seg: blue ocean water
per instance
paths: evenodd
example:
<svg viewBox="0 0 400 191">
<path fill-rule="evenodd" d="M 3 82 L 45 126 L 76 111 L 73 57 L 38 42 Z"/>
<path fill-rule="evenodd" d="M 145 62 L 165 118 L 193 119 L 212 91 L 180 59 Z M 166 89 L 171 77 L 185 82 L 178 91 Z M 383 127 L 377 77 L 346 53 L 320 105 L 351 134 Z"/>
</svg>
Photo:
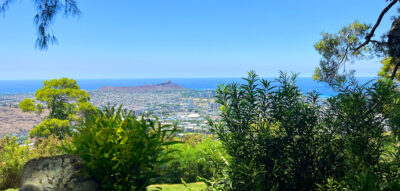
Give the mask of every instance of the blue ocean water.
<svg viewBox="0 0 400 191">
<path fill-rule="evenodd" d="M 198 90 L 211 89 L 216 89 L 217 85 L 224 84 L 228 84 L 234 82 L 240 83 L 245 82 L 240 78 L 161 78 L 157 79 L 84 79 L 76 80 L 81 88 L 89 91 L 98 89 L 103 86 L 134 86 L 152 84 L 157 84 L 167 80 L 171 80 L 172 82 L 180 85 L 186 88 L 194 89 Z M 0 80 L 0 94 L 30 93 L 35 91 L 41 88 L 43 84 L 43 80 Z M 297 80 L 297 84 L 303 93 L 315 90 L 320 93 L 324 96 L 334 95 L 336 93 L 331 89 L 330 89 L 326 83 L 316 82 L 310 77 L 298 77 Z M 362 84 L 375 78 L 367 77 L 362 77 L 358 79 Z M 274 81 L 274 78 L 264 78 L 268 80 Z"/>
</svg>

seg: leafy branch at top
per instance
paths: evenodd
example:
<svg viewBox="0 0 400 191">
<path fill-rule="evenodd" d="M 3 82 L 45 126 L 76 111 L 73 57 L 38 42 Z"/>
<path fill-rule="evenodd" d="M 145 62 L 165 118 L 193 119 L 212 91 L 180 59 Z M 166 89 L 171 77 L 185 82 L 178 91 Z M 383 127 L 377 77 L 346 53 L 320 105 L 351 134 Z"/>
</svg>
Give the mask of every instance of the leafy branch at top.
<svg viewBox="0 0 400 191">
<path fill-rule="evenodd" d="M 81 13 L 79 9 L 75 0 L 35 0 L 33 1 L 36 11 L 34 18 L 34 22 L 37 28 L 37 32 L 36 47 L 40 50 L 46 50 L 50 44 L 57 43 L 57 40 L 52 31 L 51 28 L 56 15 L 63 12 L 65 16 L 73 16 L 78 15 Z M 0 3 L 0 14 L 6 15 L 5 13 L 11 4 L 15 2 L 15 0 L 2 0 Z"/>
<path fill-rule="evenodd" d="M 385 66 L 386 69 L 384 73 L 380 72 L 380 76 L 388 76 L 392 79 L 395 79 L 399 63 L 396 58 L 400 57 L 400 30 L 400 19 L 395 16 L 391 28 L 387 33 L 383 35 L 381 40 L 372 39 L 375 35 L 376 30 L 379 26 L 383 18 L 388 12 L 399 0 L 391 0 L 389 4 L 382 10 L 376 22 L 373 26 L 356 22 L 344 27 L 337 34 L 322 33 L 322 39 L 317 43 L 314 46 L 322 57 L 319 67 L 315 70 L 313 78 L 320 81 L 324 81 L 332 84 L 336 81 L 353 74 L 354 70 L 345 69 L 347 64 L 352 63 L 356 60 L 375 57 L 383 57 L 384 59 L 395 58 L 390 60 L 392 61 L 396 60 L 397 62 L 390 62 L 391 67 Z"/>
</svg>

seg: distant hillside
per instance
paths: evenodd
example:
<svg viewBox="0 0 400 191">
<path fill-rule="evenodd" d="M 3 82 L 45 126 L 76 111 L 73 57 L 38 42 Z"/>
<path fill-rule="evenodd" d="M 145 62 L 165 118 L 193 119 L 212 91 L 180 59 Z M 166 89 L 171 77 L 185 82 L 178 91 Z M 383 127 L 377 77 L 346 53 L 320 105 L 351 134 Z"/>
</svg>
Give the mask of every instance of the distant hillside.
<svg viewBox="0 0 400 191">
<path fill-rule="evenodd" d="M 0 106 L 0 138 L 8 134 L 18 134 L 28 136 L 29 131 L 36 125 L 37 125 L 42 122 L 45 116 L 48 115 L 48 111 L 46 109 L 43 114 L 39 115 L 37 115 L 33 113 L 26 113 L 22 112 L 19 108 L 3 107 Z"/>
<path fill-rule="evenodd" d="M 99 89 L 99 90 L 112 91 L 118 91 L 133 92 L 137 92 L 156 91 L 161 91 L 176 90 L 187 89 L 177 84 L 172 83 L 170 80 L 158 84 L 153 84 L 141 86 L 134 86 L 122 87 L 104 86 Z"/>
</svg>

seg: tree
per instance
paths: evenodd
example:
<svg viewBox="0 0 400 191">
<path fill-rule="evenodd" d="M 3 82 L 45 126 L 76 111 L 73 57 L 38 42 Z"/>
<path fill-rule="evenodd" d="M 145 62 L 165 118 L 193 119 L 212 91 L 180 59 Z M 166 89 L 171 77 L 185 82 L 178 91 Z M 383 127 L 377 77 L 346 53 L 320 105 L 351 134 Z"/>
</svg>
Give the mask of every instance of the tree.
<svg viewBox="0 0 400 191">
<path fill-rule="evenodd" d="M 382 35 L 381 39 L 374 38 L 376 31 L 385 15 L 400 1 L 396 0 L 385 0 L 389 3 L 381 12 L 376 22 L 373 26 L 365 24 L 362 24 L 357 21 L 343 28 L 337 34 L 322 33 L 322 39 L 314 46 L 322 56 L 319 67 L 315 69 L 315 72 L 313 78 L 317 80 L 328 82 L 332 84 L 337 79 L 342 79 L 346 76 L 351 75 L 355 72 L 351 70 L 346 70 L 346 65 L 355 61 L 355 60 L 376 57 L 382 58 L 383 67 L 379 74 L 381 76 L 390 78 L 400 80 L 400 76 L 396 76 L 397 71 L 400 64 L 400 60 L 398 59 L 400 56 L 400 16 L 393 16 L 393 21 L 392 26 L 388 32 Z"/>
<path fill-rule="evenodd" d="M 36 111 L 36 106 L 33 99 L 25 98 L 27 99 L 22 100 L 19 104 L 19 108 L 24 112 L 29 112 Z M 41 113 L 40 111 L 39 113 Z"/>
<path fill-rule="evenodd" d="M 49 81 L 45 80 L 42 88 L 36 91 L 35 95 L 35 99 L 41 103 L 40 103 L 36 103 L 33 99 L 25 99 L 20 102 L 19 107 L 23 112 L 35 112 L 39 114 L 43 112 L 44 107 L 48 108 L 49 113 L 45 120 L 34 128 L 30 133 L 31 137 L 39 136 L 40 137 L 47 137 L 52 134 L 62 138 L 66 135 L 70 134 L 70 123 L 74 121 L 78 122 L 91 111 L 95 108 L 89 101 L 91 96 L 85 91 L 80 89 L 75 80 L 66 78 L 62 78 L 60 79 L 54 79 Z M 41 104 L 44 102 L 45 106 Z"/>
<path fill-rule="evenodd" d="M 53 22 L 56 15 L 62 12 L 67 16 L 72 16 L 79 15 L 80 11 L 75 0 L 34 0 L 33 2 L 36 9 L 36 14 L 34 17 L 34 21 L 36 25 L 37 29 L 37 35 L 38 35 L 35 46 L 41 50 L 47 49 L 49 44 L 53 44 L 57 42 L 57 40 L 51 30 L 51 26 Z M 6 10 L 9 8 L 10 4 L 14 3 L 16 0 L 0 0 L 0 14 L 5 15 Z"/>
</svg>

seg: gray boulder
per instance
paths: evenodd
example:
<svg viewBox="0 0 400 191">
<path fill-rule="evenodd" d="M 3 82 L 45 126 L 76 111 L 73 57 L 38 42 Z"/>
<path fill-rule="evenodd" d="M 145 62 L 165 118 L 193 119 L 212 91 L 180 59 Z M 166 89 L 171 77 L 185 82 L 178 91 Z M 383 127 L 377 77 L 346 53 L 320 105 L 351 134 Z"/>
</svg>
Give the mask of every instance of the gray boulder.
<svg viewBox="0 0 400 191">
<path fill-rule="evenodd" d="M 34 159 L 27 162 L 22 170 L 20 191 L 91 191 L 100 190 L 98 184 L 94 181 L 90 179 L 80 176 L 79 173 L 82 167 L 83 162 L 79 156 L 75 155 L 59 155 L 61 156 L 47 157 L 43 157 L 38 159 Z"/>
</svg>

